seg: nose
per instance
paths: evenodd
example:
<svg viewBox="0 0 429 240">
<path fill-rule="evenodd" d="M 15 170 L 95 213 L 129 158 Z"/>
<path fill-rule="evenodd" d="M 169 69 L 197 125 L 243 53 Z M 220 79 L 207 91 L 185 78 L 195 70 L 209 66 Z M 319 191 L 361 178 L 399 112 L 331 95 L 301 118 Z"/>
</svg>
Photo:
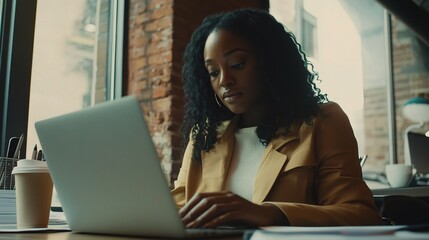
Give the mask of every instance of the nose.
<svg viewBox="0 0 429 240">
<path fill-rule="evenodd" d="M 234 77 L 230 72 L 226 71 L 221 71 L 221 76 L 219 81 L 219 85 L 225 88 L 232 85 L 235 81 Z"/>
</svg>

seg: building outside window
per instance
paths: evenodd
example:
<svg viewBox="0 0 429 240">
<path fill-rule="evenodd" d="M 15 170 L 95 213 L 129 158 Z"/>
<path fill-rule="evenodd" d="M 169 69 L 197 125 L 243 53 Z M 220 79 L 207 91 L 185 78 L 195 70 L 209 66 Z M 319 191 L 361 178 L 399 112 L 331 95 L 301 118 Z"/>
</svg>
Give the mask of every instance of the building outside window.
<svg viewBox="0 0 429 240">
<path fill-rule="evenodd" d="M 96 93 L 96 83 L 95 79 L 98 64 L 96 56 L 98 51 L 106 52 L 107 45 L 103 43 L 104 49 L 97 48 L 98 22 L 105 22 L 109 15 L 102 16 L 98 5 L 104 1 L 91 0 L 67 1 L 44 0 L 38 1 L 36 17 L 32 72 L 29 113 L 27 145 L 27 156 L 38 141 L 34 128 L 34 122 L 46 118 L 72 111 L 80 110 L 93 104 L 93 100 Z M 60 9 L 67 9 L 67 11 L 60 11 Z M 105 67 L 105 62 L 100 64 Z M 102 17 L 106 19 L 96 20 Z"/>
<path fill-rule="evenodd" d="M 302 38 L 301 36 L 302 42 L 302 46 L 304 50 L 308 56 L 313 58 L 317 58 L 317 49 L 318 44 L 317 37 L 317 19 L 311 14 L 304 9 L 303 8 L 302 15 Z"/>
<path fill-rule="evenodd" d="M 0 27 L 1 25 L 1 20 L 3 17 L 2 18 L 3 13 L 2 9 L 3 11 L 3 0 L 0 0 Z"/>
</svg>

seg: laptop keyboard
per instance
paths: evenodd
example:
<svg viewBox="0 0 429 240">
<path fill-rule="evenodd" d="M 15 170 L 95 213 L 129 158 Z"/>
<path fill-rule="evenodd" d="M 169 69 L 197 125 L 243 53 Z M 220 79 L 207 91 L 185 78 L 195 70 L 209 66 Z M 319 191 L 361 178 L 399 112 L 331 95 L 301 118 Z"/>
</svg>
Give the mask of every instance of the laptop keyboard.
<svg viewBox="0 0 429 240">
<path fill-rule="evenodd" d="M 236 236 L 242 236 L 246 230 L 247 229 L 233 228 L 216 228 L 212 229 L 208 228 L 187 228 L 186 231 L 186 235 L 189 237 L 217 237 L 226 236 L 224 237 L 231 236 L 229 237 Z"/>
</svg>

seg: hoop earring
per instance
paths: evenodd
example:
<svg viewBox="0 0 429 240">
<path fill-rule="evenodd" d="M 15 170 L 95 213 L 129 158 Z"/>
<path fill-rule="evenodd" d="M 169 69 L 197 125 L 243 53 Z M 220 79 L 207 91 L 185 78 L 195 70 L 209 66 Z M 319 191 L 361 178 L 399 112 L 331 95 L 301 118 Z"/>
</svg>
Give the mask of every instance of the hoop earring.
<svg viewBox="0 0 429 240">
<path fill-rule="evenodd" d="M 217 95 L 216 94 L 215 92 L 214 94 L 215 100 L 218 106 L 222 108 L 225 108 L 220 102 L 218 99 Z"/>
</svg>

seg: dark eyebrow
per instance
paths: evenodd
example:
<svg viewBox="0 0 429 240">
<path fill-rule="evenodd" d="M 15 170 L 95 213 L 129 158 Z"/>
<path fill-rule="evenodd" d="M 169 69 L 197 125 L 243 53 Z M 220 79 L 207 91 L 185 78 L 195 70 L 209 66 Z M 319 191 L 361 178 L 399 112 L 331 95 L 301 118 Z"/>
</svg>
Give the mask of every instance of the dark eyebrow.
<svg viewBox="0 0 429 240">
<path fill-rule="evenodd" d="M 222 56 L 226 57 L 236 52 L 247 52 L 247 50 L 242 48 L 234 48 L 230 50 L 223 54 L 225 55 Z M 206 64 L 212 62 L 212 60 L 210 59 L 208 59 L 204 61 Z"/>
<path fill-rule="evenodd" d="M 234 53 L 239 51 L 243 52 L 247 52 L 247 50 L 245 49 L 239 48 L 235 48 L 233 49 L 232 49 L 228 51 L 224 54 L 224 57 L 228 56 Z"/>
</svg>

